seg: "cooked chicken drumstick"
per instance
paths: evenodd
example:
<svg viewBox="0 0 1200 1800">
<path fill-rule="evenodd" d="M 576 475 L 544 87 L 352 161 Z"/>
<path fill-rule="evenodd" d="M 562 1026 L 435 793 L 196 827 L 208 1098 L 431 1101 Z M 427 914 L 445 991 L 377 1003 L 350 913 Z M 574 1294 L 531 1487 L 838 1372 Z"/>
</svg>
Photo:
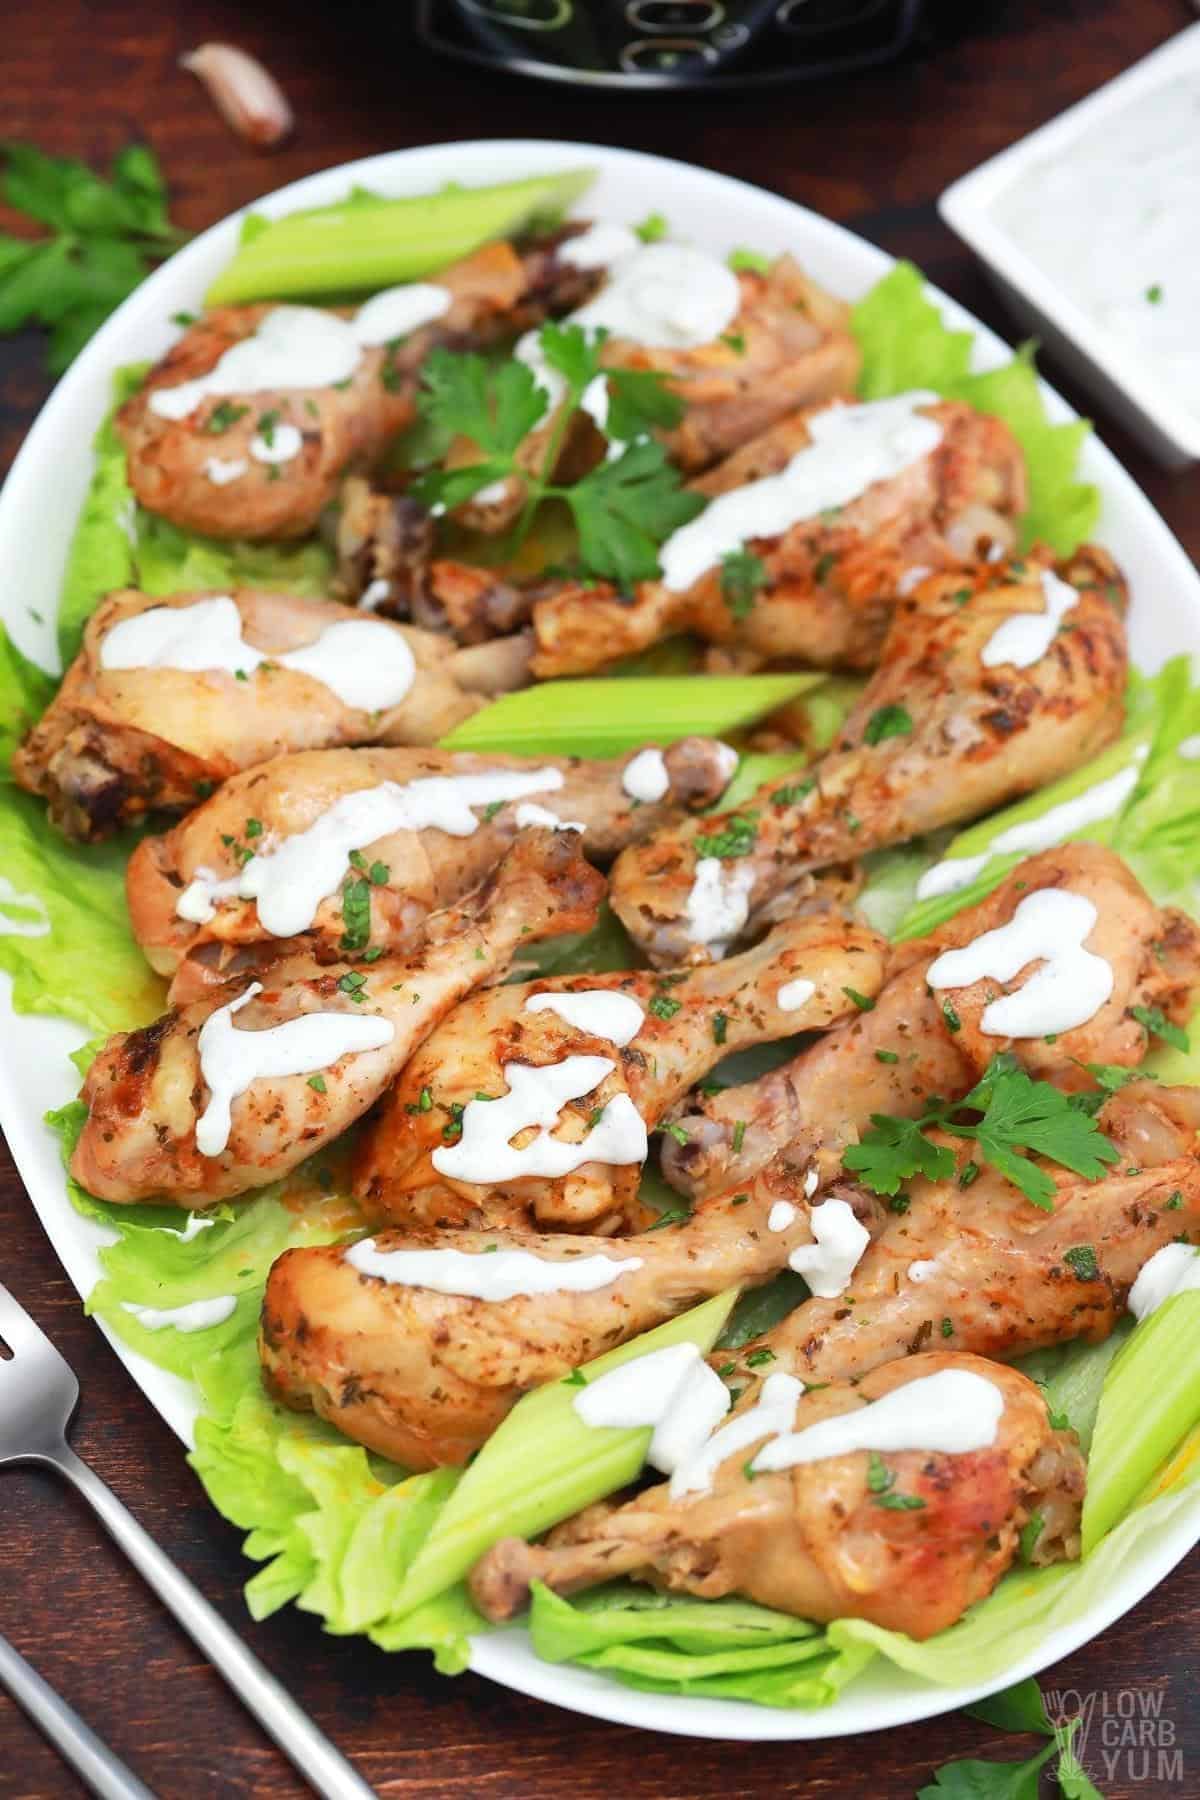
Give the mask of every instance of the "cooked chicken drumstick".
<svg viewBox="0 0 1200 1800">
<path fill-rule="evenodd" d="M 671 1115 L 678 1129 L 663 1141 L 662 1169 L 674 1186 L 695 1198 L 747 1179 L 783 1146 L 807 1142 L 836 1147 L 855 1140 L 875 1112 L 916 1118 L 934 1094 L 952 1100 L 967 1094 L 998 1050 L 1012 1050 L 1031 1074 L 1068 1088 L 1088 1085 L 1082 1065 L 1091 1062 L 1133 1067 L 1145 1056 L 1149 1037 L 1130 1009 L 1157 1008 L 1175 1023 L 1186 1023 L 1200 993 L 1200 929 L 1185 913 L 1156 907 L 1120 858 L 1102 846 L 1078 842 L 1025 859 L 992 893 L 927 936 L 892 948 L 885 983 L 873 1008 L 830 1031 L 791 1062 L 750 1083 L 694 1098 Z M 1039 965 L 1033 962 L 1007 982 L 932 992 L 925 977 L 934 958 L 1009 922 L 1025 897 L 1047 888 L 1062 888 L 1091 902 L 1099 916 L 1085 943 L 1114 970 L 1112 995 L 1088 1022 L 1054 1037 L 1004 1038 L 980 1030 L 985 996 L 1024 988 Z M 944 1005 L 949 997 L 957 1025 L 952 1029 Z"/>
<path fill-rule="evenodd" d="M 687 1223 L 622 1239 L 524 1232 L 383 1232 L 348 1251 L 344 1246 L 287 1251 L 272 1267 L 264 1298 L 259 1352 L 271 1392 L 291 1407 L 314 1410 L 352 1438 L 411 1468 L 466 1461 L 524 1393 L 731 1286 L 756 1286 L 786 1266 L 790 1254 L 812 1243 L 807 1171 L 780 1158 L 745 1190 L 704 1201 Z M 867 1232 L 881 1228 L 882 1205 L 856 1188 L 846 1189 L 846 1219 L 853 1207 Z M 482 1275 L 505 1279 L 512 1267 L 516 1286 L 495 1300 L 470 1296 Z M 436 1279 L 460 1290 L 447 1292 L 409 1283 Z M 771 1211 L 782 1201 L 787 1219 L 771 1230 Z M 572 1285 L 580 1268 L 589 1285 Z"/>
<path fill-rule="evenodd" d="M 666 822 L 680 807 L 701 808 L 718 799 L 736 765 L 736 754 L 715 739 L 687 738 L 661 751 L 649 747 L 620 759 L 530 758 L 394 748 L 313 750 L 274 759 L 234 776 L 165 836 L 144 838 L 129 861 L 125 886 L 134 933 L 155 970 L 174 978 L 171 1001 L 184 1005 L 211 985 L 285 948 L 339 955 L 352 921 L 359 950 L 374 944 L 396 953 L 419 943 L 429 911 L 456 904 L 482 881 L 524 826 L 560 820 L 581 827 L 581 848 L 593 859 L 604 859 Z M 633 789 L 659 796 L 637 804 Z"/>
<path fill-rule="evenodd" d="M 1113 1173 L 1090 1183 L 1055 1167 L 1054 1212 L 1040 1211 L 994 1169 L 986 1166 L 965 1190 L 957 1179 L 934 1183 L 919 1177 L 905 1184 L 908 1208 L 890 1216 L 885 1229 L 866 1250 L 844 1295 L 833 1301 L 811 1297 L 766 1335 L 737 1353 L 738 1375 L 757 1381 L 755 1351 L 770 1350 L 770 1366 L 812 1381 L 851 1379 L 924 1348 L 936 1334 L 980 1355 L 1009 1357 L 1081 1337 L 1097 1342 L 1109 1335 L 1121 1316 L 1137 1273 L 1156 1251 L 1175 1240 L 1200 1241 L 1200 1088 L 1163 1088 L 1146 1081 L 1132 1083 L 1109 1099 L 1098 1115 L 1099 1126 L 1122 1153 Z M 964 1165 L 972 1147 L 945 1137 Z"/>
<path fill-rule="evenodd" d="M 163 601 L 128 589 L 108 596 L 89 620 L 82 647 L 48 710 L 14 755 L 13 768 L 18 784 L 49 799 L 51 819 L 70 837 L 95 840 L 153 810 L 185 811 L 227 776 L 286 752 L 350 743 L 433 744 L 483 703 L 474 689 L 488 690 L 474 651 L 449 652 L 444 638 L 355 613 L 335 603 L 246 591 L 230 595 L 179 595 Z"/>
<path fill-rule="evenodd" d="M 181 527 L 223 538 L 286 539 L 310 533 L 348 466 L 372 464 L 395 435 L 413 422 L 421 365 L 436 344 L 478 348 L 499 341 L 582 298 L 597 278 L 559 261 L 552 248 L 534 244 L 524 256 L 508 243 L 493 243 L 439 273 L 435 283 L 388 290 L 352 314 L 348 310 L 266 304 L 220 307 L 189 328 L 118 414 L 117 427 L 128 452 L 129 480 L 140 503 Z"/>
<path fill-rule="evenodd" d="M 1085 1470 L 1074 1434 L 1052 1430 L 1045 1401 L 1032 1381 L 1015 1371 L 973 1356 L 939 1351 L 877 1369 L 856 1385 L 842 1381 L 796 1399 L 792 1429 L 798 1434 L 950 1370 L 973 1373 L 997 1389 L 1004 1402 L 992 1444 L 962 1453 L 910 1449 L 880 1456 L 861 1449 L 747 1477 L 746 1468 L 769 1441 L 765 1435 L 720 1463 L 709 1489 L 673 1495 L 669 1483 L 651 1487 L 623 1505 L 593 1507 L 554 1531 L 544 1546 L 504 1539 L 485 1554 L 470 1576 L 471 1597 L 486 1618 L 508 1620 L 525 1607 L 534 1580 L 565 1594 L 626 1574 L 671 1591 L 714 1597 L 734 1593 L 807 1619 L 863 1618 L 922 1640 L 944 1629 L 990 1591 L 1016 1558 L 1022 1530 L 1036 1512 L 1042 1519 L 1035 1560 L 1048 1562 L 1077 1556 Z M 909 1498 L 904 1508 L 879 1503 L 889 1495 Z"/>
<path fill-rule="evenodd" d="M 388 955 L 363 967 L 319 964 L 305 955 L 280 960 L 257 983 L 232 985 L 147 1027 L 113 1037 L 91 1066 L 82 1094 L 90 1112 L 71 1160 L 72 1173 L 92 1194 L 119 1202 L 157 1200 L 189 1207 L 205 1206 L 276 1180 L 347 1128 L 380 1094 L 431 1028 L 478 984 L 501 977 L 520 944 L 589 928 L 603 890 L 603 878 L 581 859 L 573 834 L 532 831 L 523 835 L 470 906 L 431 919 L 426 947 L 414 956 Z"/>
<path fill-rule="evenodd" d="M 1055 572 L 1044 555 L 1006 568 L 930 577 L 915 594 L 899 603 L 879 667 L 832 748 L 803 780 L 786 776 L 765 786 L 734 811 L 675 825 L 621 855 L 613 872 L 612 903 L 632 937 L 656 963 L 678 963 L 723 953 L 723 947 L 780 912 L 793 876 L 977 816 L 1059 777 L 1099 751 L 1118 734 L 1123 720 L 1127 657 L 1123 619 L 1111 596 L 1125 591 L 1108 556 L 1086 549 Z M 1066 611 L 1065 627 L 1055 635 L 1056 620 Z"/>
<path fill-rule="evenodd" d="M 480 1093 L 504 1094 L 509 1064 L 553 1065 L 581 1053 L 608 1059 L 612 1070 L 594 1090 L 565 1104 L 555 1131 L 575 1142 L 585 1139 L 597 1108 L 626 1093 L 648 1131 L 654 1130 L 665 1110 L 726 1054 L 776 1037 L 825 1028 L 854 1009 L 846 988 L 870 997 L 879 989 L 884 941 L 833 910 L 796 917 L 741 956 L 664 980 L 649 972 L 573 976 L 490 989 L 458 1007 L 409 1063 L 361 1140 L 354 1186 L 368 1220 L 400 1226 L 542 1227 L 598 1232 L 637 1230 L 651 1220 L 637 1198 L 642 1165 L 590 1161 L 561 1177 L 521 1175 L 505 1180 L 473 1180 L 438 1167 L 447 1160 L 446 1133 Z"/>
</svg>

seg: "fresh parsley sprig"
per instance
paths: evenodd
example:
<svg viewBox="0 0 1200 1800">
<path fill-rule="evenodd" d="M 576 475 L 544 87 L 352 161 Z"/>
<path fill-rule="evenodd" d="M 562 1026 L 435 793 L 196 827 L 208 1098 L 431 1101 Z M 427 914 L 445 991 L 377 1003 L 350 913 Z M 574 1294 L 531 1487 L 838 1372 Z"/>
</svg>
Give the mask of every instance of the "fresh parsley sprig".
<svg viewBox="0 0 1200 1800">
<path fill-rule="evenodd" d="M 60 374 L 112 311 L 185 236 L 168 219 L 166 187 L 153 152 L 145 145 L 131 144 L 116 155 L 109 181 L 74 159 L 52 157 L 27 144 L 9 143 L 0 149 L 4 164 L 3 196 L 10 207 L 49 230 L 30 238 L 0 231 L 0 334 L 39 324 L 50 332 L 46 360 L 52 374 Z"/>
<path fill-rule="evenodd" d="M 1101 1132 L 1088 1105 L 1081 1105 L 1048 1082 L 1032 1079 L 1009 1051 L 993 1058 L 980 1082 L 959 1102 L 932 1101 L 927 1111 L 915 1121 L 873 1113 L 871 1129 L 844 1154 L 844 1163 L 876 1194 L 897 1195 L 903 1182 L 919 1174 L 935 1181 L 953 1178 L 957 1162 L 952 1149 L 929 1138 L 930 1129 L 975 1141 L 977 1157 L 991 1164 L 1041 1210 L 1053 1210 L 1054 1182 L 1047 1170 L 1018 1152 L 1027 1150 L 1093 1181 L 1120 1158 L 1118 1150 Z"/>
<path fill-rule="evenodd" d="M 482 460 L 464 467 L 426 471 L 413 490 L 426 503 L 454 509 L 494 482 L 518 475 L 527 495 L 509 547 L 513 551 L 523 540 L 540 505 L 554 498 L 568 506 L 577 529 L 582 570 L 626 588 L 659 575 L 658 546 L 675 530 L 703 510 L 704 498 L 687 490 L 651 431 L 678 423 L 684 407 L 656 372 L 605 369 L 600 359 L 604 332 L 587 333 L 579 324 L 543 325 L 539 337 L 542 358 L 565 386 L 539 467 L 530 471 L 519 460 L 520 447 L 551 410 L 551 398 L 527 364 L 515 358 L 494 368 L 481 356 L 437 349 L 426 362 L 419 406 L 432 431 L 473 440 Z M 602 376 L 608 387 L 607 432 L 624 449 L 575 483 L 559 484 L 552 479 L 566 431 L 591 382 Z"/>
</svg>

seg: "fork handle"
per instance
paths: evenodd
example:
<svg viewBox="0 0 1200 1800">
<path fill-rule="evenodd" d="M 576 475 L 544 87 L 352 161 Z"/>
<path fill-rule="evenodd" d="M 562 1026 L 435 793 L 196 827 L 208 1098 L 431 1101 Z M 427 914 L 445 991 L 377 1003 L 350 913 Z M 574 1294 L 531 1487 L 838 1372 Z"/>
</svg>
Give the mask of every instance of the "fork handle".
<svg viewBox="0 0 1200 1800">
<path fill-rule="evenodd" d="M 0 1635 L 0 1686 L 4 1687 L 91 1790 L 103 1800 L 156 1800 L 152 1791 L 109 1748 L 4 1637 Z"/>
<path fill-rule="evenodd" d="M 50 1459 L 88 1502 L 112 1538 L 312 1789 L 326 1800 L 374 1800 L 374 1791 L 196 1588 L 133 1517 L 116 1495 L 68 1445 L 55 1449 Z"/>
</svg>

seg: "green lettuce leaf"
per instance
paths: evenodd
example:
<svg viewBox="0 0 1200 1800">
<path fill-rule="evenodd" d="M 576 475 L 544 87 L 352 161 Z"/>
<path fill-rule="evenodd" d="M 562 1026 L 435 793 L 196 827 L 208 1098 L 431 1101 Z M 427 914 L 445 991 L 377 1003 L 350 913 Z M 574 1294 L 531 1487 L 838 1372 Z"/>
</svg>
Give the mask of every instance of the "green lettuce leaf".
<svg viewBox="0 0 1200 1800">
<path fill-rule="evenodd" d="M 1068 555 L 1094 531 L 1100 508 L 1098 489 L 1075 478 L 1079 451 L 1090 427 L 1086 421 L 1053 424 L 1047 419 L 1030 345 L 1022 348 L 1008 365 L 982 373 L 970 372 L 972 333 L 947 329 L 926 288 L 924 278 L 914 266 L 902 261 L 853 309 L 852 328 L 864 355 L 858 392 L 867 400 L 917 388 L 931 389 L 948 400 L 961 400 L 1006 421 L 1025 453 L 1031 502 L 1022 523 L 1022 546 L 1044 540 L 1060 555 Z"/>
</svg>

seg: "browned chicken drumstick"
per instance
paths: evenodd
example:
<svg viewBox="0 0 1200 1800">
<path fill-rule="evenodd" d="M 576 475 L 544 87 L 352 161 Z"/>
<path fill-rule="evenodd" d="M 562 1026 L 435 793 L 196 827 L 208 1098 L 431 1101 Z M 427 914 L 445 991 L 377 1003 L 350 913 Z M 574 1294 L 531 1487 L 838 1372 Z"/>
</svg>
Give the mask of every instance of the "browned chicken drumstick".
<svg viewBox="0 0 1200 1800">
<path fill-rule="evenodd" d="M 21 786 L 48 799 L 51 818 L 69 837 L 100 838 L 154 810 L 186 811 L 228 776 L 286 752 L 365 743 L 431 744 L 479 708 L 490 685 L 474 651 L 452 652 L 444 638 L 359 614 L 333 603 L 244 590 L 233 595 L 179 595 L 162 601 L 129 589 L 108 596 L 89 620 L 81 647 L 50 707 L 13 756 L 14 776 Z"/>
<path fill-rule="evenodd" d="M 892 949 L 885 983 L 871 1011 L 862 1011 L 802 1051 L 794 1060 L 752 1082 L 692 1098 L 670 1116 L 677 1129 L 663 1141 L 662 1169 L 674 1186 L 694 1198 L 745 1180 L 785 1145 L 820 1144 L 837 1147 L 854 1141 L 876 1112 L 907 1118 L 919 1116 L 933 1095 L 955 1100 L 970 1091 L 996 1052 L 1011 1049 L 1030 1073 L 1068 1088 L 1088 1085 L 1087 1062 L 1135 1067 L 1146 1053 L 1149 1035 L 1132 1010 L 1158 1009 L 1173 1022 L 1186 1025 L 1200 993 L 1200 927 L 1180 910 L 1156 907 L 1120 858 L 1102 846 L 1079 842 L 1027 858 L 986 898 L 959 913 L 929 936 Z M 1098 918 L 1086 945 L 1105 958 L 1113 972 L 1113 992 L 1090 1020 L 1047 1041 L 1043 1035 L 1018 1039 L 984 1033 L 979 1026 L 986 993 L 1015 992 L 1028 981 L 1036 965 L 1020 971 L 1011 981 L 934 993 L 925 977 L 935 957 L 1008 923 L 1025 897 L 1055 887 L 1091 901 Z M 949 997 L 953 1011 L 953 1029 L 945 1007 Z"/>
<path fill-rule="evenodd" d="M 603 890 L 603 878 L 581 859 L 573 834 L 532 831 L 524 834 L 469 906 L 431 919 L 426 946 L 413 956 L 391 955 L 364 965 L 320 965 L 307 955 L 281 959 L 258 982 L 232 984 L 144 1028 L 112 1037 L 92 1065 L 82 1092 L 89 1114 L 71 1160 L 72 1173 L 91 1194 L 118 1202 L 158 1201 L 199 1208 L 265 1185 L 282 1176 L 345 1130 L 377 1099 L 430 1029 L 476 985 L 501 978 L 520 944 L 590 928 Z"/>
<path fill-rule="evenodd" d="M 1035 1559 L 1044 1563 L 1077 1556 L 1085 1467 L 1073 1434 L 1052 1429 L 1045 1400 L 1033 1382 L 1014 1370 L 971 1356 L 937 1351 L 877 1369 L 856 1384 L 841 1381 L 797 1395 L 784 1439 L 761 1432 L 720 1462 L 707 1489 L 675 1494 L 670 1483 L 653 1486 L 625 1504 L 595 1506 L 554 1531 L 544 1546 L 503 1539 L 477 1563 L 469 1581 L 472 1599 L 487 1619 L 509 1620 L 526 1606 L 533 1581 L 567 1594 L 625 1574 L 665 1589 L 711 1598 L 735 1593 L 806 1619 L 862 1618 L 922 1640 L 947 1627 L 990 1591 L 1016 1559 L 1022 1531 L 1036 1513 L 1042 1518 Z M 953 1372 L 988 1384 L 1001 1408 L 991 1441 L 963 1452 L 916 1448 L 879 1454 L 863 1447 L 748 1475 L 755 1458 L 779 1444 L 802 1445 L 805 1432 L 842 1420 L 870 1443 L 870 1408 L 917 1403 L 918 1384 L 935 1382 Z"/>
<path fill-rule="evenodd" d="M 355 1189 L 369 1221 L 400 1226 L 535 1226 L 597 1232 L 637 1230 L 653 1216 L 637 1200 L 642 1164 L 591 1161 L 560 1177 L 521 1175 L 480 1181 L 450 1170 L 446 1136 L 459 1120 L 473 1126 L 484 1094 L 504 1094 L 510 1064 L 550 1066 L 573 1054 L 604 1057 L 611 1069 L 595 1089 L 566 1103 L 555 1132 L 572 1140 L 585 1141 L 596 1109 L 625 1094 L 650 1132 L 668 1108 L 718 1061 L 737 1050 L 798 1032 L 822 1030 L 855 1009 L 846 989 L 871 996 L 881 981 L 884 940 L 829 909 L 796 917 L 739 957 L 663 979 L 649 971 L 573 976 L 490 989 L 458 1007 L 410 1061 L 364 1135 L 357 1158 Z"/>
<path fill-rule="evenodd" d="M 805 777 L 786 776 L 764 786 L 739 807 L 695 823 L 678 823 L 623 854 L 613 870 L 612 903 L 631 935 L 655 963 L 679 963 L 724 953 L 724 948 L 785 909 L 794 876 L 975 817 L 1063 775 L 1105 747 L 1122 728 L 1127 662 L 1122 583 L 1106 553 L 1087 548 L 1056 570 L 1047 555 L 972 575 L 934 575 L 897 607 L 881 663 L 829 752 Z"/>
<path fill-rule="evenodd" d="M 385 291 L 356 311 L 264 304 L 216 308 L 187 330 L 118 414 L 117 429 L 127 449 L 129 480 L 139 503 L 183 528 L 223 538 L 278 539 L 302 537 L 313 529 L 347 467 L 371 465 L 397 433 L 413 423 L 421 365 L 434 346 L 482 347 L 511 337 L 527 326 L 578 303 L 599 279 L 559 259 L 554 241 L 521 249 L 495 242 L 440 272 L 431 282 Z"/>
<path fill-rule="evenodd" d="M 171 1002 L 183 1005 L 213 984 L 284 950 L 339 955 L 349 933 L 359 951 L 375 945 L 396 952 L 419 943 L 429 911 L 456 904 L 480 884 L 524 827 L 560 823 L 579 831 L 583 852 L 602 861 L 669 820 L 680 808 L 697 809 L 717 801 L 736 765 L 736 753 L 715 739 L 685 738 L 661 751 L 651 745 L 620 759 L 531 758 L 395 748 L 313 750 L 274 759 L 229 778 L 215 795 L 164 836 L 142 839 L 127 865 L 126 892 L 134 934 L 156 971 L 173 978 Z"/>
</svg>

